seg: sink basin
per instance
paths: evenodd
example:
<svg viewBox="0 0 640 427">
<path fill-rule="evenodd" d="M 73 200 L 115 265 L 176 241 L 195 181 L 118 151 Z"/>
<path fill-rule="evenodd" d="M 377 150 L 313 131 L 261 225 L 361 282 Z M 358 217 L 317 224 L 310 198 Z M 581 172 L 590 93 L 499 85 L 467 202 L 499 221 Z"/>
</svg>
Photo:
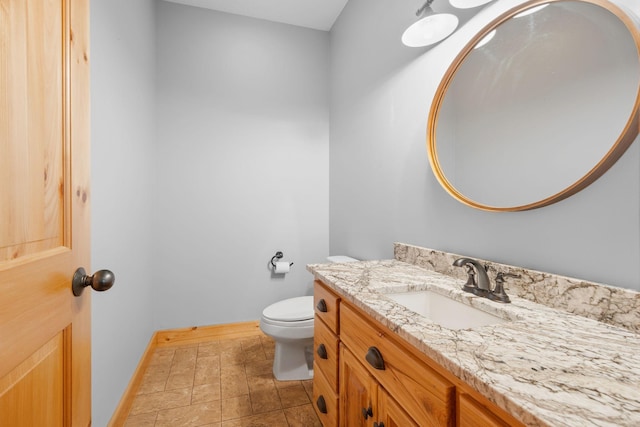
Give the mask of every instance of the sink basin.
<svg viewBox="0 0 640 427">
<path fill-rule="evenodd" d="M 472 329 L 484 326 L 507 322 L 507 320 L 501 318 L 434 292 L 430 291 L 417 291 L 413 292 L 391 293 L 384 294 L 386 297 L 410 310 L 423 316 L 445 328 L 458 330 L 461 329 Z"/>
</svg>

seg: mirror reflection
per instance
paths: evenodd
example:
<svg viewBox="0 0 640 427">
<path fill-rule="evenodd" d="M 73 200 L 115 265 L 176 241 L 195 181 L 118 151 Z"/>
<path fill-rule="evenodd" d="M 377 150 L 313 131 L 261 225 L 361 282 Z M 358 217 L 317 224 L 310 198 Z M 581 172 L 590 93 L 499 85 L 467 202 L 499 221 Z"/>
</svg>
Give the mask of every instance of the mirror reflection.
<svg viewBox="0 0 640 427">
<path fill-rule="evenodd" d="M 453 65 L 437 94 L 430 120 L 429 142 L 431 163 L 440 182 L 458 199 L 479 208 L 493 210 L 520 210 L 543 206 L 573 194 L 602 174 L 622 153 L 638 134 L 637 126 L 631 126 L 632 119 L 637 115 L 640 72 L 637 29 L 634 34 L 619 15 L 600 5 L 585 1 L 557 1 L 515 12 L 492 32 L 489 26 L 473 49 L 467 48 L 468 53 Z"/>
</svg>

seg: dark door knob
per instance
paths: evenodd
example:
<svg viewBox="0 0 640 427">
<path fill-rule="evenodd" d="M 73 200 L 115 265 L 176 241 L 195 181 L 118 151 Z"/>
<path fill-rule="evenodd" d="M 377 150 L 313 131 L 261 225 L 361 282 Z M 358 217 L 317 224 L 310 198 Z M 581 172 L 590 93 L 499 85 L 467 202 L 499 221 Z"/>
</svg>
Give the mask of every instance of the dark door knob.
<svg viewBox="0 0 640 427">
<path fill-rule="evenodd" d="M 80 296 L 82 293 L 85 287 L 89 286 L 96 291 L 105 291 L 109 289 L 113 286 L 115 279 L 115 274 L 108 270 L 99 270 L 91 276 L 87 275 L 84 268 L 80 267 L 75 271 L 72 282 L 72 289 L 74 296 Z"/>
</svg>

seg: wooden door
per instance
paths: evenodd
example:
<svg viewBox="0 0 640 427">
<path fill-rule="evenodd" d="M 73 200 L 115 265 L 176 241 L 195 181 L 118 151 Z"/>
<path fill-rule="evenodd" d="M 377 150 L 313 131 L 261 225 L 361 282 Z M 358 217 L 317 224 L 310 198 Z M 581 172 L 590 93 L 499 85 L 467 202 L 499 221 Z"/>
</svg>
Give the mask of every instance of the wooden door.
<svg viewBox="0 0 640 427">
<path fill-rule="evenodd" d="M 91 421 L 90 291 L 74 298 L 71 289 L 72 276 L 77 267 L 89 267 L 90 254 L 89 123 L 89 6 L 86 0 L 0 0 L 0 426 L 89 426 Z"/>
<path fill-rule="evenodd" d="M 377 399 L 377 383 L 347 348 L 341 346 L 340 363 L 340 379 L 339 383 L 340 391 L 340 409 L 339 413 L 340 425 L 346 427 L 371 426 L 374 420 L 378 418 Z"/>
</svg>

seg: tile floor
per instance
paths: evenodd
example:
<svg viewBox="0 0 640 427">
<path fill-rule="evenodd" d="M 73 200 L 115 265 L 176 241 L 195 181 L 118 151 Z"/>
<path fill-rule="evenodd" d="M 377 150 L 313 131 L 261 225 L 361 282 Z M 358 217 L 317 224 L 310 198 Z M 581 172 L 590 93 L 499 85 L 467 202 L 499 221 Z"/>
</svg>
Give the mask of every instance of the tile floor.
<svg viewBox="0 0 640 427">
<path fill-rule="evenodd" d="M 218 340 L 183 346 L 163 347 L 156 349 L 151 362 L 144 374 L 143 380 L 124 427 L 170 426 L 175 427 L 189 426 L 226 427 L 322 427 L 312 407 L 312 381 L 275 381 L 272 372 L 274 343 L 268 336 L 261 335 L 252 337 Z"/>
</svg>

